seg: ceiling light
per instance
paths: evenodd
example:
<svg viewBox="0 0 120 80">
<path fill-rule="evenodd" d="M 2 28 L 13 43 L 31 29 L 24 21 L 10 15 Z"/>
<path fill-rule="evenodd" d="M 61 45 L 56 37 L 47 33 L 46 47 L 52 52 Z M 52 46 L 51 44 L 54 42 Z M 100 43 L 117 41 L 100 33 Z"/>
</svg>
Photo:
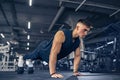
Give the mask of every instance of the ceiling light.
<svg viewBox="0 0 120 80">
<path fill-rule="evenodd" d="M 10 45 L 10 44 L 7 40 L 7 44 Z"/>
<path fill-rule="evenodd" d="M 30 35 L 28 35 L 27 37 L 28 41 L 30 39 Z"/>
<path fill-rule="evenodd" d="M 28 50 L 29 50 L 29 47 L 25 48 Z"/>
<path fill-rule="evenodd" d="M 5 37 L 1 32 L 0 36 L 1 34 L 2 38 L 6 38 Z"/>
<path fill-rule="evenodd" d="M 32 0 L 29 0 L 29 6 L 32 6 Z"/>
<path fill-rule="evenodd" d="M 114 42 L 115 41 L 111 41 L 106 44 L 113 44 Z"/>
<path fill-rule="evenodd" d="M 31 27 L 31 22 L 29 20 L 28 25 L 28 29 L 32 28 Z"/>
<path fill-rule="evenodd" d="M 30 45 L 28 41 L 27 46 L 29 46 Z"/>
</svg>

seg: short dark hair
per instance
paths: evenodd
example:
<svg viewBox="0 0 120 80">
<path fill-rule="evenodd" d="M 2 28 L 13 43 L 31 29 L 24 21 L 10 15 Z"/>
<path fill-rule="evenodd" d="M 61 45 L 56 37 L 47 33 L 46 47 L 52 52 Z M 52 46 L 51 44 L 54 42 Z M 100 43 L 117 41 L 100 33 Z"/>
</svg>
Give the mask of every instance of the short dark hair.
<svg viewBox="0 0 120 80">
<path fill-rule="evenodd" d="M 80 19 L 76 22 L 79 23 L 80 22 L 87 26 L 89 28 L 93 28 L 92 24 L 89 20 L 85 19 Z"/>
</svg>

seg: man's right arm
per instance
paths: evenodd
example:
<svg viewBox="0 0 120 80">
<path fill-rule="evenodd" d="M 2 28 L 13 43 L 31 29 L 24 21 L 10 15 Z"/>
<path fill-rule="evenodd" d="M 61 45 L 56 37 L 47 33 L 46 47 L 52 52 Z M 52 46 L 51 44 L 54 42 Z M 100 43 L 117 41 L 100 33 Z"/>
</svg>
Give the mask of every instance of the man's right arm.
<svg viewBox="0 0 120 80">
<path fill-rule="evenodd" d="M 58 31 L 55 35 L 54 37 L 52 46 L 49 58 L 49 68 L 50 74 L 52 74 L 56 73 L 56 68 L 57 56 L 61 49 L 62 43 L 63 43 L 65 39 L 63 31 Z M 61 78 L 63 77 L 59 74 L 56 74 L 52 77 L 57 78 Z"/>
</svg>

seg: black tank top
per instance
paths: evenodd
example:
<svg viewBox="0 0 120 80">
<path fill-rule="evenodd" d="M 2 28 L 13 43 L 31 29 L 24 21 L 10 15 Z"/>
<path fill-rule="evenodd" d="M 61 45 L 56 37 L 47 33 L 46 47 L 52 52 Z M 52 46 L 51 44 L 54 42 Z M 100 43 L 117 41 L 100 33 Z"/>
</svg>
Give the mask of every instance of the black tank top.
<svg viewBox="0 0 120 80">
<path fill-rule="evenodd" d="M 57 60 L 58 60 L 65 57 L 71 53 L 71 52 L 76 50 L 79 46 L 80 42 L 79 37 L 78 37 L 74 39 L 72 37 L 72 30 L 69 30 L 66 29 L 62 30 L 64 33 L 65 37 L 65 41 L 66 42 L 62 43 L 62 46 L 60 52 L 57 56 Z M 39 51 L 40 57 L 41 57 L 43 61 L 49 62 L 49 58 L 50 52 L 52 46 L 53 38 L 49 41 L 50 42 L 46 41 L 42 42 L 39 46 L 38 49 L 39 47 L 38 51 L 39 49 L 38 53 Z"/>
</svg>

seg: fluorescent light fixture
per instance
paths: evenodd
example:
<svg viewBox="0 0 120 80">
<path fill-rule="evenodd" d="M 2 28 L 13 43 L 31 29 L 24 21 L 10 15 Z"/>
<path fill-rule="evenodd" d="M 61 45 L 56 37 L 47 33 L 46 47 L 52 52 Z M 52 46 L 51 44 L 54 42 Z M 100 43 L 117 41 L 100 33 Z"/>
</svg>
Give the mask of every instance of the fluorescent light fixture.
<svg viewBox="0 0 120 80">
<path fill-rule="evenodd" d="M 28 50 L 29 50 L 29 47 L 25 48 Z"/>
<path fill-rule="evenodd" d="M 111 41 L 106 44 L 113 44 L 114 42 L 115 41 Z"/>
<path fill-rule="evenodd" d="M 31 23 L 32 22 L 28 21 L 28 29 L 32 28 L 31 27 Z"/>
<path fill-rule="evenodd" d="M 1 32 L 0 36 L 1 34 L 2 38 L 6 38 L 5 37 Z"/>
<path fill-rule="evenodd" d="M 43 61 L 44 66 L 45 65 L 47 65 L 49 64 L 45 61 Z"/>
<path fill-rule="evenodd" d="M 28 41 L 30 39 L 30 35 L 28 35 L 27 37 Z"/>
<path fill-rule="evenodd" d="M 29 0 L 29 6 L 32 6 L 32 0 Z"/>
<path fill-rule="evenodd" d="M 105 46 L 101 46 L 95 49 L 100 49 L 104 47 Z"/>
<path fill-rule="evenodd" d="M 10 45 L 10 44 L 7 40 L 7 44 Z"/>
<path fill-rule="evenodd" d="M 28 42 L 27 45 L 28 46 L 31 44 Z"/>
<path fill-rule="evenodd" d="M 113 59 L 113 62 L 116 62 L 116 59 Z"/>
</svg>

